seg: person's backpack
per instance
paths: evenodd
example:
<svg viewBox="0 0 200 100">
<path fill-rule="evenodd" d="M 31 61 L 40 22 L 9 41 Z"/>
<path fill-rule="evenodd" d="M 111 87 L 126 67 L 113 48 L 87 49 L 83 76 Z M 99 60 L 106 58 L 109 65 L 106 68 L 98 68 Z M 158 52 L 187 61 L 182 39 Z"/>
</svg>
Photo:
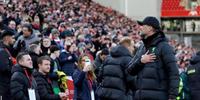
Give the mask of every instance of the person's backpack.
<svg viewBox="0 0 200 100">
<path fill-rule="evenodd" d="M 179 87 L 178 92 L 178 98 L 177 96 L 176 100 L 190 100 L 190 96 L 188 82 L 188 77 L 186 72 L 181 72 L 180 75 Z"/>
</svg>

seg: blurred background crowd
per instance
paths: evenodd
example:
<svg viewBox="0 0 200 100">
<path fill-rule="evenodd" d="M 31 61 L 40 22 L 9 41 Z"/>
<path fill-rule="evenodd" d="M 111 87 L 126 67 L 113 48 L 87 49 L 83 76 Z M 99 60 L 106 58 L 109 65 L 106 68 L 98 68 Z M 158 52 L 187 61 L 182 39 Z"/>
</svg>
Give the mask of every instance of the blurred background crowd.
<svg viewBox="0 0 200 100">
<path fill-rule="evenodd" d="M 109 48 L 116 45 L 120 38 L 124 36 L 131 36 L 135 44 L 134 47 L 138 48 L 137 47 L 141 38 L 139 34 L 139 26 L 136 21 L 132 20 L 120 13 L 110 8 L 104 7 L 99 4 L 94 2 L 90 0 L 39 0 L 38 2 L 35 0 L 28 1 L 28 0 L 12 0 L 7 4 L 1 4 L 0 9 L 0 28 L 1 34 L 5 30 L 9 30 L 13 32 L 15 37 L 16 42 L 14 44 L 14 48 L 18 50 L 18 51 L 30 49 L 30 44 L 35 44 L 40 46 L 41 50 L 38 55 L 50 53 L 49 49 L 51 45 L 57 45 L 62 51 L 67 45 L 68 51 L 73 52 L 78 56 L 82 51 L 89 53 L 93 59 L 96 57 L 96 53 L 104 48 Z M 176 40 L 170 40 L 171 45 L 174 47 L 180 68 L 187 67 L 188 61 L 195 52 L 195 48 L 188 47 L 183 44 L 176 42 Z M 13 57 L 17 57 L 16 56 L 18 52 L 10 50 Z M 32 33 L 25 36 L 27 28 Z M 25 42 L 23 46 L 23 41 Z"/>
<path fill-rule="evenodd" d="M 119 42 L 122 37 L 128 36 L 132 38 L 133 46 L 133 55 L 141 43 L 140 29 L 140 25 L 134 20 L 132 20 L 124 15 L 110 8 L 102 6 L 101 5 L 90 0 L 11 0 L 6 4 L 0 4 L 0 25 L 1 47 L 3 47 L 4 40 L 6 35 L 12 35 L 12 38 L 6 47 L 12 57 L 15 59 L 19 52 L 24 51 L 28 51 L 32 59 L 34 68 L 38 68 L 37 59 L 41 56 L 48 55 L 52 59 L 56 61 L 59 70 L 63 71 L 67 76 L 72 76 L 73 73 L 77 65 L 79 56 L 84 54 L 88 55 L 91 61 L 96 63 L 105 58 L 98 56 L 102 54 L 108 55 L 110 48 L 116 46 Z M 180 72 L 185 70 L 188 65 L 191 58 L 196 53 L 196 49 L 185 45 L 176 41 L 176 40 L 169 39 L 169 43 L 174 47 L 175 53 L 177 60 L 179 66 Z"/>
</svg>

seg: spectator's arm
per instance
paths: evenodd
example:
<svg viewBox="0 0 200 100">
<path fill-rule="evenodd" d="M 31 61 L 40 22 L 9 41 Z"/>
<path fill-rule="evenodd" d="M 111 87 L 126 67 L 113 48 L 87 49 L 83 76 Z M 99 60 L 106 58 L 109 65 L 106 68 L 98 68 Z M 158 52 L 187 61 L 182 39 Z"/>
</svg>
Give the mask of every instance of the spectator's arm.
<svg viewBox="0 0 200 100">
<path fill-rule="evenodd" d="M 74 54 L 68 55 L 64 54 L 64 52 L 62 52 L 59 58 L 60 63 L 63 64 L 67 62 L 72 62 L 76 61 L 75 55 Z"/>
<path fill-rule="evenodd" d="M 143 65 L 144 65 L 141 61 L 141 57 L 139 57 L 135 59 L 134 58 L 130 61 L 128 65 L 127 72 L 131 75 L 136 75 L 143 69 Z"/>
<path fill-rule="evenodd" d="M 131 75 L 136 75 L 142 70 L 144 65 L 141 61 L 141 56 L 143 55 L 144 49 L 144 45 L 141 45 L 138 49 L 135 55 L 128 63 L 127 68 L 127 72 Z"/>
<path fill-rule="evenodd" d="M 71 54 L 72 56 L 72 60 L 73 62 L 77 62 L 78 60 L 77 56 L 75 55 L 77 54 Z"/>
<path fill-rule="evenodd" d="M 80 87 L 82 84 L 85 78 L 86 72 L 75 70 L 75 72 L 74 72 L 72 77 L 74 82 L 74 85 L 78 87 Z"/>
</svg>

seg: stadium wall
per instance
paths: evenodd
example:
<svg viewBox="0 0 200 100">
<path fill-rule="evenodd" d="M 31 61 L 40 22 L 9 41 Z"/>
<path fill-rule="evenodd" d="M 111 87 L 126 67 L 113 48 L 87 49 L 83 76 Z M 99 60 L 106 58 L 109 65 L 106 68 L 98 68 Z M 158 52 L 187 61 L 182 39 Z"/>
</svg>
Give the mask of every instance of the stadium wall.
<svg viewBox="0 0 200 100">
<path fill-rule="evenodd" d="M 141 20 L 146 16 L 157 16 L 155 17 L 160 18 L 161 8 L 161 2 L 163 1 L 159 0 L 92 0 L 99 3 L 107 7 L 110 7 L 122 13 L 123 13 L 129 17 L 133 19 L 140 20 Z"/>
</svg>

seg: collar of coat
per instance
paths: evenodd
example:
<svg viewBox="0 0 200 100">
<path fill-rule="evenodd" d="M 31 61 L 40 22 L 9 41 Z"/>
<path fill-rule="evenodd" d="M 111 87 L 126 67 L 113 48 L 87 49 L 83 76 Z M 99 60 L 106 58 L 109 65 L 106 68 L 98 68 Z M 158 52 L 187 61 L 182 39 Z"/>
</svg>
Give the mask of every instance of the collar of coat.
<svg viewBox="0 0 200 100">
<path fill-rule="evenodd" d="M 167 39 L 163 32 L 161 31 L 157 31 L 156 33 L 151 36 L 150 36 L 145 39 L 144 37 L 142 40 L 146 48 L 148 48 L 152 46 L 155 46 L 159 43 L 165 41 L 167 41 Z"/>
</svg>

